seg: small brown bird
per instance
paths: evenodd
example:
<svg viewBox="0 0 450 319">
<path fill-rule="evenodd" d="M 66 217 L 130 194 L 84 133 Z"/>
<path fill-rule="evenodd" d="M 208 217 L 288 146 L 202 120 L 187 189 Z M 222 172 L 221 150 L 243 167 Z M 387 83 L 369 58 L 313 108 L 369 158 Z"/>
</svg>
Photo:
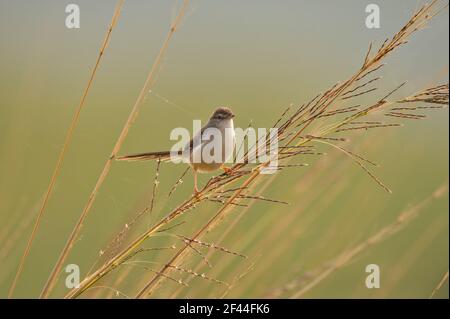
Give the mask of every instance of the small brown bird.
<svg viewBox="0 0 450 319">
<path fill-rule="evenodd" d="M 196 195 L 199 191 L 197 185 L 197 173 L 206 173 L 214 171 L 221 168 L 226 172 L 230 171 L 224 164 L 228 161 L 233 152 L 235 145 L 235 136 L 233 119 L 235 116 L 229 107 L 219 107 L 214 112 L 205 126 L 185 145 L 183 149 L 178 152 L 177 156 L 185 162 L 189 164 L 193 170 L 194 174 L 194 191 Z M 129 155 L 118 157 L 117 160 L 126 161 L 164 160 L 171 159 L 171 151 L 161 151 L 159 152 L 152 152 Z M 211 157 L 206 158 L 203 150 L 207 144 L 213 150 L 209 154 Z M 221 150 L 220 159 L 211 159 L 218 148 Z M 220 132 L 220 135 L 216 135 L 211 131 Z"/>
</svg>

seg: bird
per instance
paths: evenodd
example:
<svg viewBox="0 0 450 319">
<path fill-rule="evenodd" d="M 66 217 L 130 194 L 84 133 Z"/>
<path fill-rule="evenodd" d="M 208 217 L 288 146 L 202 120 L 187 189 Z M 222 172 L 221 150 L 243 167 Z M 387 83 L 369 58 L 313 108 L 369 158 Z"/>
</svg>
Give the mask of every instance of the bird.
<svg viewBox="0 0 450 319">
<path fill-rule="evenodd" d="M 209 173 L 221 169 L 226 173 L 230 173 L 230 169 L 225 165 L 229 160 L 235 148 L 235 138 L 234 123 L 233 119 L 235 115 L 229 107 L 218 107 L 212 114 L 208 122 L 194 136 L 179 152 L 164 151 L 150 152 L 127 155 L 117 157 L 116 160 L 121 161 L 143 161 L 152 160 L 165 161 L 173 159 L 174 156 L 184 162 L 189 164 L 193 171 L 194 179 L 194 194 L 199 195 L 197 173 Z M 207 145 L 210 150 L 209 154 L 204 151 Z M 214 153 L 220 148 L 221 154 Z"/>
</svg>

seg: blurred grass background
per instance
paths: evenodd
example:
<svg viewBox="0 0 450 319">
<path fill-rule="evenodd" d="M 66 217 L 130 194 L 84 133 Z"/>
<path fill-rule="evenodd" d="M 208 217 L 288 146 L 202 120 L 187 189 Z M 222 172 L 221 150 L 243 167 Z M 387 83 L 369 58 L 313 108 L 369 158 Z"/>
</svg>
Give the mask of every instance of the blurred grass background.
<svg viewBox="0 0 450 319">
<path fill-rule="evenodd" d="M 254 127 L 268 127 L 289 103 L 300 104 L 353 73 L 360 65 L 370 41 L 381 42 L 396 32 L 422 2 L 418 1 L 377 1 L 381 9 L 381 29 L 369 30 L 364 25 L 366 1 L 347 0 L 338 4 L 332 1 L 193 1 L 185 19 L 171 44 L 153 93 L 149 96 L 120 153 L 167 149 L 170 144 L 169 133 L 176 126 L 191 128 L 193 118 L 205 121 L 217 105 L 228 105 L 237 115 L 236 126 L 246 127 L 251 119 Z M 255 202 L 221 244 L 250 257 L 244 260 L 215 252 L 211 260 L 216 266 L 207 275 L 229 282 L 248 271 L 229 293 L 228 297 L 268 297 L 294 281 L 323 268 L 334 258 L 394 221 L 400 213 L 431 195 L 441 185 L 448 182 L 448 110 L 430 111 L 428 120 L 407 122 L 405 127 L 352 135 L 351 149 L 383 165 L 375 172 L 393 191 L 393 195 L 386 194 L 346 157 L 328 148 L 326 157 L 305 159 L 311 166 L 278 174 L 262 195 L 290 202 L 288 206 Z M 5 297 L 57 158 L 66 131 L 78 102 L 114 9 L 115 1 L 77 1 L 81 10 L 81 29 L 65 29 L 65 6 L 72 2 L 51 0 L 37 2 L 0 0 L 0 97 L 0 296 Z M 127 1 L 102 62 L 42 224 L 16 291 L 16 297 L 37 297 L 81 211 L 104 163 L 110 152 L 173 18 L 176 6 L 172 1 L 133 2 Z M 385 298 L 427 298 L 448 269 L 448 199 L 447 195 L 423 207 L 421 215 L 397 234 L 374 246 L 308 292 L 304 297 Z M 90 268 L 101 250 L 133 215 L 149 203 L 156 163 L 115 163 L 83 229 L 83 233 L 68 261 L 80 265 L 83 275 Z M 393 54 L 383 72 L 383 93 L 408 80 L 401 94 L 413 93 L 426 86 L 448 81 L 448 11 L 444 11 L 427 29 L 413 36 L 409 44 Z M 185 167 L 166 164 L 162 166 L 154 215 L 133 229 L 136 233 L 166 214 L 190 194 L 192 179 L 190 174 L 169 201 L 166 194 Z M 186 289 L 166 280 L 154 297 L 220 297 L 225 288 L 195 277 Z M 218 209 L 218 204 L 209 203 L 190 213 L 179 232 L 190 234 Z M 372 262 L 381 267 L 381 289 L 365 288 L 365 266 Z M 128 293 L 141 281 L 146 270 L 134 268 L 121 288 Z M 207 238 L 214 242 L 244 208 L 237 208 Z M 186 261 L 186 268 L 194 268 L 199 260 L 195 255 Z M 166 245 L 167 239 L 158 237 L 147 245 Z M 66 291 L 62 279 L 54 294 L 59 297 Z M 448 298 L 448 281 L 436 296 Z M 148 257 L 163 258 L 171 253 L 162 252 Z M 94 291 L 102 297 L 108 292 Z M 203 184 L 210 176 L 201 176 Z"/>
</svg>

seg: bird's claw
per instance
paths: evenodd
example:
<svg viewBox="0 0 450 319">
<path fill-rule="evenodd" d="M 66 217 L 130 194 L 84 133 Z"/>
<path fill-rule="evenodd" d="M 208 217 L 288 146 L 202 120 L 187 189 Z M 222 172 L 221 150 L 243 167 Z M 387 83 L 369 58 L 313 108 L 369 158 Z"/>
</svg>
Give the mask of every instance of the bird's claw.
<svg viewBox="0 0 450 319">
<path fill-rule="evenodd" d="M 194 188 L 194 192 L 193 196 L 197 198 L 198 199 L 200 199 L 200 191 L 196 188 Z"/>
<path fill-rule="evenodd" d="M 223 169 L 224 173 L 228 175 L 229 174 L 231 173 L 232 169 L 224 165 L 220 167 Z"/>
</svg>

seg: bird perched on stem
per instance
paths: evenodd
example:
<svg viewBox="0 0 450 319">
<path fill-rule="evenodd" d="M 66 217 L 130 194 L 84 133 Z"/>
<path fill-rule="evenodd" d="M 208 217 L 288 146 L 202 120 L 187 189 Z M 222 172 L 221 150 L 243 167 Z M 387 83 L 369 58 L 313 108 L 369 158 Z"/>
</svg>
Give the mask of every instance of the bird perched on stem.
<svg viewBox="0 0 450 319">
<path fill-rule="evenodd" d="M 235 136 L 233 119 L 235 116 L 231 109 L 226 107 L 219 107 L 214 112 L 205 126 L 186 144 L 182 150 L 174 151 L 169 151 L 149 152 L 117 157 L 116 160 L 123 161 L 137 161 L 156 160 L 165 161 L 170 160 L 175 161 L 180 160 L 190 165 L 194 174 L 194 192 L 197 196 L 199 192 L 197 184 L 197 173 L 208 173 L 222 168 L 227 174 L 230 169 L 224 165 L 230 158 L 233 152 L 235 145 Z"/>
</svg>

